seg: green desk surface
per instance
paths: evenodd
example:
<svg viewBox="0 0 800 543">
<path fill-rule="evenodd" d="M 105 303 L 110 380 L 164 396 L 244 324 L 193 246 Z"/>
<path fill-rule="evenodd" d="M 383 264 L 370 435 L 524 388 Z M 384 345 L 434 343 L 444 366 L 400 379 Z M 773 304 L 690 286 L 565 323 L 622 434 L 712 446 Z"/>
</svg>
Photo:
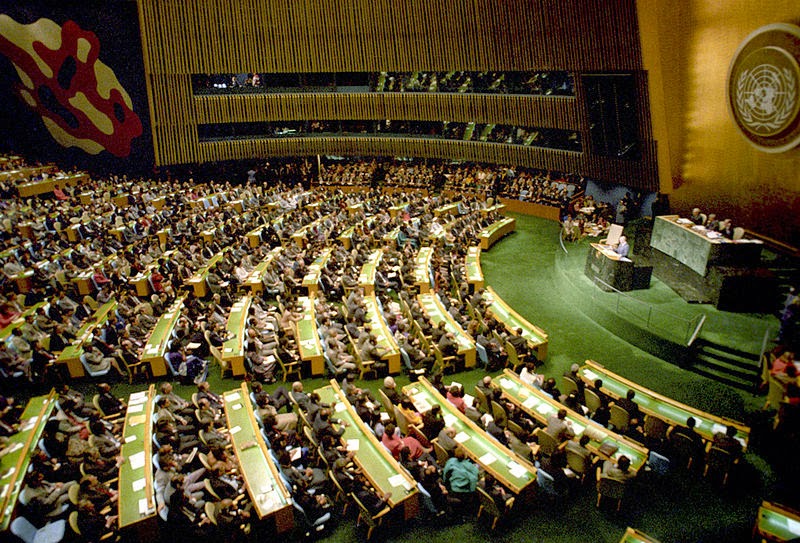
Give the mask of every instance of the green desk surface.
<svg viewBox="0 0 800 543">
<path fill-rule="evenodd" d="M 271 250 L 267 256 L 260 262 L 259 262 L 245 280 L 245 284 L 249 286 L 255 283 L 257 284 L 261 282 L 266 272 L 276 257 L 280 252 L 282 248 L 277 246 L 276 248 Z"/>
<path fill-rule="evenodd" d="M 556 414 L 564 406 L 547 394 L 522 382 L 517 374 L 508 369 L 495 380 L 505 397 L 534 419 L 546 425 L 548 416 Z M 596 454 L 602 444 L 609 443 L 619 447 L 612 457 L 616 459 L 623 454 L 631 460 L 631 469 L 636 472 L 644 466 L 649 456 L 648 450 L 641 446 L 632 442 L 624 437 L 612 432 L 601 425 L 574 411 L 567 409 L 567 419 L 571 425 L 576 436 L 582 435 L 587 427 L 591 427 L 595 436 L 586 447 Z"/>
<path fill-rule="evenodd" d="M 377 266 L 383 255 L 383 250 L 378 249 L 372 252 L 362 267 L 359 277 L 358 282 L 360 286 L 374 285 Z"/>
<path fill-rule="evenodd" d="M 5 531 L 9 526 L 30 460 L 32 452 L 41 436 L 45 425 L 55 405 L 55 391 L 51 391 L 48 395 L 34 397 L 30 399 L 20 419 L 19 432 L 9 437 L 4 447 L 12 451 L 0 458 L 0 531 Z"/>
<path fill-rule="evenodd" d="M 117 304 L 114 299 L 100 306 L 91 319 L 86 322 L 79 330 L 76 338 L 70 345 L 66 346 L 58 358 L 58 360 L 78 359 L 83 353 L 83 347 L 90 334 L 97 328 L 106 322 L 110 313 L 115 309 Z"/>
<path fill-rule="evenodd" d="M 415 282 L 419 284 L 424 283 L 430 283 L 430 262 L 433 252 L 433 248 L 428 246 L 424 247 L 421 247 L 415 259 L 414 272 Z"/>
<path fill-rule="evenodd" d="M 227 322 L 227 332 L 234 337 L 224 342 L 222 350 L 223 359 L 233 357 L 244 356 L 244 343 L 246 328 L 246 321 L 248 317 L 252 300 L 252 296 L 244 296 L 231 306 Z"/>
<path fill-rule="evenodd" d="M 461 327 L 444 308 L 437 294 L 433 293 L 418 294 L 419 302 L 427 316 L 431 319 L 434 325 L 438 326 L 439 322 L 444 321 L 446 330 L 453 333 L 459 346 L 459 354 L 476 348 L 473 339 Z"/>
<path fill-rule="evenodd" d="M 316 390 L 323 402 L 331 404 L 336 402 L 332 416 L 348 423 L 344 430 L 341 442 L 347 445 L 348 450 L 357 450 L 354 460 L 374 487 L 382 493 L 391 492 L 392 496 L 389 501 L 390 506 L 394 507 L 408 497 L 418 492 L 416 483 L 391 455 L 359 417 L 340 389 L 337 382 L 333 379 L 330 385 Z"/>
<path fill-rule="evenodd" d="M 479 233 L 479 237 L 484 238 L 490 238 L 495 232 L 511 223 L 515 222 L 514 218 L 507 217 L 492 224 L 485 228 Z"/>
<path fill-rule="evenodd" d="M 762 535 L 767 536 L 779 541 L 786 541 L 793 540 L 800 537 L 800 517 L 797 512 L 790 511 L 778 505 L 764 501 L 758 511 L 757 528 L 758 533 Z"/>
<path fill-rule="evenodd" d="M 273 462 L 269 457 L 269 453 L 256 421 L 247 386 L 244 382 L 241 387 L 224 393 L 225 411 L 232 442 L 250 497 L 259 517 L 264 518 L 286 507 L 291 507 L 291 498 L 281 480 Z"/>
<path fill-rule="evenodd" d="M 389 330 L 383 315 L 379 308 L 377 299 L 374 293 L 370 295 L 364 296 L 363 301 L 366 308 L 366 319 L 370 324 L 370 332 L 376 336 L 377 340 L 377 346 L 382 349 L 388 351 L 386 356 L 399 355 L 399 347 L 394 337 Z"/>
<path fill-rule="evenodd" d="M 499 212 L 505 209 L 506 205 L 504 204 L 499 203 L 492 206 L 488 207 L 483 210 L 484 213 Z"/>
<path fill-rule="evenodd" d="M 632 528 L 628 527 L 625 533 L 619 543 L 660 543 L 655 539 L 650 537 Z"/>
<path fill-rule="evenodd" d="M 480 255 L 481 251 L 480 247 L 473 246 L 468 249 L 468 252 L 465 258 L 465 264 L 467 279 L 468 283 L 482 282 L 484 279 L 480 263 Z"/>
<path fill-rule="evenodd" d="M 319 281 L 322 268 L 327 264 L 332 252 L 332 248 L 327 248 L 321 252 L 309 266 L 306 274 L 304 277 L 302 284 L 307 287 L 309 286 L 316 285 Z"/>
<path fill-rule="evenodd" d="M 581 367 L 579 374 L 586 383 L 593 383 L 597 378 L 602 379 L 603 385 L 602 390 L 615 398 L 625 397 L 629 389 L 635 390 L 636 394 L 634 400 L 639 406 L 640 410 L 647 414 L 654 416 L 672 425 L 684 426 L 690 416 L 695 418 L 696 422 L 695 430 L 706 440 L 713 440 L 713 435 L 718 432 L 725 432 L 727 424 L 732 424 L 738 428 L 737 437 L 742 444 L 746 448 L 749 437 L 750 429 L 742 424 L 735 421 L 731 421 L 693 408 L 661 395 L 619 376 L 593 361 L 587 360 L 585 365 Z"/>
<path fill-rule="evenodd" d="M 315 310 L 313 298 L 305 297 L 299 297 L 298 302 L 302 305 L 303 311 L 303 317 L 296 322 L 297 336 L 297 341 L 301 357 L 304 360 L 322 356 L 322 348 L 320 344 L 315 317 Z"/>
<path fill-rule="evenodd" d="M 517 495 L 537 479 L 536 468 L 491 437 L 463 414 L 440 394 L 425 378 L 421 377 L 418 382 L 407 385 L 403 389 L 404 393 L 409 396 L 420 413 L 427 411 L 435 404 L 440 405 L 447 425 L 454 427 L 457 433 L 456 440 L 460 442 L 469 457 Z"/>
<path fill-rule="evenodd" d="M 213 255 L 207 262 L 204 267 L 200 269 L 191 277 L 187 281 L 187 283 L 192 284 L 199 283 L 205 280 L 209 273 L 210 269 L 216 266 L 218 262 L 222 259 L 225 251 L 223 250 Z"/>
<path fill-rule="evenodd" d="M 386 241 L 390 241 L 397 240 L 398 236 L 399 236 L 400 228 L 398 227 L 385 234 L 383 238 L 385 242 Z"/>
<path fill-rule="evenodd" d="M 435 209 L 435 215 L 439 215 L 454 212 L 457 208 L 459 203 L 453 203 L 442 206 Z"/>
<path fill-rule="evenodd" d="M 177 299 L 169 309 L 158 320 L 150 335 L 142 353 L 142 359 L 150 359 L 164 356 L 166 349 L 166 345 L 169 339 L 183 307 L 184 297 Z"/>
<path fill-rule="evenodd" d="M 548 342 L 548 336 L 544 331 L 532 324 L 515 312 L 490 286 L 484 294 L 484 299 L 490 302 L 489 309 L 498 321 L 502 322 L 509 330 L 516 331 L 519 327 L 523 330 L 522 334 L 532 348 Z"/>
<path fill-rule="evenodd" d="M 121 450 L 124 460 L 119 469 L 119 497 L 118 501 L 119 527 L 123 528 L 137 523 L 156 514 L 153 480 L 152 448 L 152 426 L 154 385 L 150 385 L 149 390 L 133 393 L 129 396 L 123 431 L 123 444 Z"/>
</svg>

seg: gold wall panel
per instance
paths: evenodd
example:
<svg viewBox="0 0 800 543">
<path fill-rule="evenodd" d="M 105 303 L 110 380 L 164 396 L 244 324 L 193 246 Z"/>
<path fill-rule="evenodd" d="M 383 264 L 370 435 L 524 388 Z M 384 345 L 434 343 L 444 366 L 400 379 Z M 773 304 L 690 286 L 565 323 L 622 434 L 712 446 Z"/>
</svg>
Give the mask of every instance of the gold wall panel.
<svg viewBox="0 0 800 543">
<path fill-rule="evenodd" d="M 323 93 L 303 93 L 299 94 L 264 94 L 201 96 L 194 97 L 193 103 L 196 123 L 201 124 L 227 122 L 252 122 L 282 120 L 417 120 L 490 123 L 580 130 L 577 100 L 571 97 L 558 98 L 511 95 L 448 94 L 444 93 L 349 93 L 345 94 Z"/>
<path fill-rule="evenodd" d="M 761 152 L 751 146 L 738 132 L 727 108 L 725 89 L 728 67 L 738 46 L 751 32 L 764 25 L 775 22 L 798 22 L 800 18 L 800 3 L 789 0 L 760 1 L 752 0 L 721 0 L 713 2 L 690 0 L 676 3 L 662 0 L 641 3 L 640 21 L 643 43 L 645 68 L 650 72 L 654 138 L 664 143 L 661 161 L 660 183 L 662 191 L 669 193 L 673 211 L 684 214 L 696 206 L 718 215 L 732 218 L 734 224 L 775 237 L 796 246 L 800 245 L 800 220 L 796 217 L 800 206 L 800 150 L 774 155 Z"/>
<path fill-rule="evenodd" d="M 566 70 L 574 72 L 639 72 L 642 68 L 635 0 L 581 0 L 577 3 L 560 0 L 176 0 L 138 0 L 156 161 L 157 165 L 278 155 L 327 153 L 377 155 L 385 154 L 477 160 L 569 171 L 651 190 L 656 185 L 654 141 L 646 139 L 642 161 L 628 162 L 592 156 L 590 151 L 576 153 L 528 147 L 470 142 L 420 140 L 397 138 L 301 138 L 290 141 L 261 139 L 200 143 L 197 136 L 197 124 L 252 121 L 380 119 L 480 122 L 577 130 L 587 148 L 588 125 L 577 80 L 577 98 L 465 94 L 311 94 L 192 96 L 190 77 L 192 73 L 397 71 L 450 70 Z M 645 100 L 639 110 L 644 138 L 649 138 L 649 112 Z"/>
</svg>

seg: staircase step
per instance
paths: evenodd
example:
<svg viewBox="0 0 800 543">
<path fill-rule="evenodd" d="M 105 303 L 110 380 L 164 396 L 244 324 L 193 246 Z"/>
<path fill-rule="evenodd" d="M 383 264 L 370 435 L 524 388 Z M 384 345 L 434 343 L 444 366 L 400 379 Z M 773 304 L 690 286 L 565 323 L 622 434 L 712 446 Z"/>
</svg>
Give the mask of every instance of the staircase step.
<svg viewBox="0 0 800 543">
<path fill-rule="evenodd" d="M 758 355 L 719 345 L 713 344 L 701 343 L 696 351 L 698 355 L 703 356 L 709 359 L 716 359 L 723 363 L 741 368 L 747 370 L 754 368 L 759 368 L 760 364 Z"/>
<path fill-rule="evenodd" d="M 729 375 L 717 373 L 713 368 L 705 366 L 701 367 L 693 366 L 688 369 L 697 374 L 738 389 L 751 392 L 755 390 L 756 384 L 754 381 L 744 380 L 733 378 Z"/>
<path fill-rule="evenodd" d="M 758 378 L 760 375 L 760 368 L 754 367 L 748 371 L 736 366 L 731 366 L 715 358 L 710 358 L 699 353 L 695 358 L 695 366 L 703 367 L 718 373 L 749 381 Z"/>
</svg>

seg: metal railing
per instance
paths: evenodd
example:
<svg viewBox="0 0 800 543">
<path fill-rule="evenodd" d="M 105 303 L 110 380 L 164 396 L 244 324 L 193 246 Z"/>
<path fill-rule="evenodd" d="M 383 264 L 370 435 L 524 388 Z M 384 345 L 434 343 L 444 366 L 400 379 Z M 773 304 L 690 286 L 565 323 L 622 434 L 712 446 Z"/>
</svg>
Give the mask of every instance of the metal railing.
<svg viewBox="0 0 800 543">
<path fill-rule="evenodd" d="M 611 307 L 607 296 L 612 295 L 616 298 L 613 303 L 613 311 L 622 318 L 638 322 L 640 326 L 661 336 L 690 347 L 698 336 L 706 319 L 706 314 L 698 314 L 690 318 L 674 314 L 659 308 L 616 289 L 596 276 L 592 279 L 597 285 L 602 287 L 605 291 L 598 289 L 592 293 L 592 303 L 601 303 L 606 307 Z M 599 299 L 602 294 L 603 300 Z"/>
</svg>

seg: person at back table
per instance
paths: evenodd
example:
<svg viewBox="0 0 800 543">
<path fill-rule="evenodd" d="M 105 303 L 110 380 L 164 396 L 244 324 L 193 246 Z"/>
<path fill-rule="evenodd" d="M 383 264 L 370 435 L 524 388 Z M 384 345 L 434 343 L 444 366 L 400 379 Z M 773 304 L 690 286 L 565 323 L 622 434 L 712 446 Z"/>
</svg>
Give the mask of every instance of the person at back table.
<svg viewBox="0 0 800 543">
<path fill-rule="evenodd" d="M 736 439 L 737 429 L 733 426 L 728 426 L 725 432 L 718 432 L 713 435 L 713 446 L 724 450 L 730 454 L 733 459 L 738 458 L 742 453 L 742 444 Z"/>
<path fill-rule="evenodd" d="M 622 258 L 628 257 L 630 246 L 628 245 L 626 236 L 620 236 L 619 241 L 616 248 L 615 247 L 615 252 Z"/>
<path fill-rule="evenodd" d="M 693 208 L 691 216 L 688 218 L 696 225 L 702 225 L 704 221 L 701 212 L 702 211 L 698 208 Z"/>
<path fill-rule="evenodd" d="M 612 460 L 604 461 L 601 473 L 602 477 L 606 477 L 612 479 L 625 483 L 630 479 L 635 478 L 635 473 L 630 470 L 630 459 L 623 455 L 618 458 L 616 465 Z"/>
</svg>

